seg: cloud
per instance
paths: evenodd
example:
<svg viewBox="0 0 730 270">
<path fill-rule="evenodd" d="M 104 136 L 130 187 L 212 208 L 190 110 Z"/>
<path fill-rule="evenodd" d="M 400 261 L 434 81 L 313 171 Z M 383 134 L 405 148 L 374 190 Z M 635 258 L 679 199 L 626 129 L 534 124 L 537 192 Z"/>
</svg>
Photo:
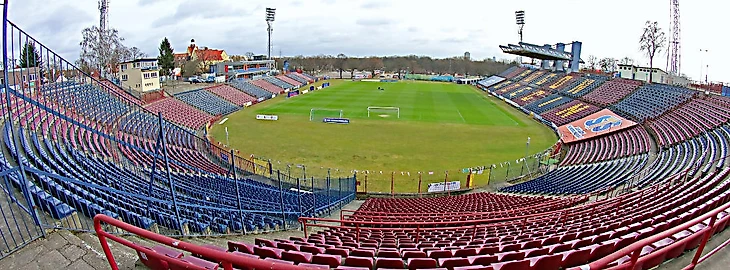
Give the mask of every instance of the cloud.
<svg viewBox="0 0 730 270">
<path fill-rule="evenodd" d="M 161 17 L 154 21 L 152 25 L 159 26 L 166 26 L 178 23 L 190 18 L 213 19 L 223 19 L 232 17 L 252 15 L 253 10 L 246 10 L 242 8 L 232 7 L 220 2 L 212 2 L 204 1 L 188 0 L 178 5 L 176 11 L 169 15 Z"/>
<path fill-rule="evenodd" d="M 370 27 L 368 26 L 384 26 L 389 25 L 393 23 L 393 20 L 387 18 L 381 17 L 379 18 L 362 18 L 357 20 L 356 23 L 358 25 Z"/>
<path fill-rule="evenodd" d="M 366 9 L 380 9 L 389 6 L 389 3 L 384 1 L 369 1 L 360 5 L 361 8 Z"/>
<path fill-rule="evenodd" d="M 283 55 L 309 55 L 345 53 L 349 55 L 378 55 L 413 54 L 443 57 L 462 55 L 464 51 L 470 51 L 475 59 L 512 57 L 502 53 L 496 46 L 515 42 L 517 38 L 514 26 L 514 11 L 530 6 L 524 41 L 539 44 L 563 42 L 577 40 L 583 42 L 583 55 L 620 58 L 628 56 L 644 64 L 649 60 L 637 49 L 636 40 L 646 19 L 659 20 L 666 32 L 668 28 L 664 9 L 654 9 L 649 1 L 634 1 L 633 9 L 622 9 L 620 5 L 607 6 L 599 13 L 591 13 L 588 7 L 579 5 L 557 6 L 552 2 L 525 0 L 519 3 L 506 2 L 502 5 L 494 5 L 488 1 L 452 0 L 445 6 L 442 1 L 430 0 L 414 1 L 364 0 L 349 1 L 331 0 L 308 1 L 302 0 L 129 0 L 111 2 L 109 27 L 118 29 L 125 39 L 125 46 L 137 46 L 150 55 L 155 55 L 161 38 L 168 37 L 176 51 L 184 50 L 192 37 L 201 45 L 225 50 L 231 54 L 240 54 L 250 51 L 259 54 L 266 52 L 266 28 L 263 16 L 265 6 L 278 8 L 272 41 L 276 55 L 281 50 Z M 97 0 L 22 0 L 20 4 L 13 0 L 8 8 L 11 21 L 54 51 L 70 59 L 77 58 L 82 28 L 98 24 Z M 704 25 L 723 25 L 723 10 L 727 10 L 730 4 L 722 1 L 698 0 L 682 7 L 683 33 L 682 71 L 696 79 L 700 73 L 699 65 L 710 65 L 710 80 L 730 81 L 730 66 L 722 64 L 723 59 L 730 59 L 730 50 L 723 50 L 723 44 L 730 43 L 728 35 L 707 35 Z M 555 27 L 559 19 L 552 14 L 560 13 L 578 14 L 578 21 L 602 21 L 612 20 L 611 14 L 624 13 L 623 19 L 609 26 L 598 26 L 588 23 Z M 657 57 L 655 65 L 663 67 L 666 57 Z M 703 56 L 696 48 L 707 48 L 712 52 Z M 489 16 L 483 16 L 485 10 L 489 10 Z"/>
</svg>

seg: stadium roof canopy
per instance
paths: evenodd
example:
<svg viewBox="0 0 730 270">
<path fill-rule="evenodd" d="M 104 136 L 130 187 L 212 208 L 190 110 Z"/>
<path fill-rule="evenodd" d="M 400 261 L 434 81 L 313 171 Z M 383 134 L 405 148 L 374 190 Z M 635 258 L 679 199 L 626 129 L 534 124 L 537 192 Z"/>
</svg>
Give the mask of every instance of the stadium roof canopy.
<svg viewBox="0 0 730 270">
<path fill-rule="evenodd" d="M 571 60 L 571 54 L 567 52 L 562 52 L 554 49 L 527 43 L 521 42 L 520 41 L 519 45 L 512 44 L 508 44 L 507 46 L 500 45 L 500 47 L 504 53 L 544 60 Z"/>
</svg>

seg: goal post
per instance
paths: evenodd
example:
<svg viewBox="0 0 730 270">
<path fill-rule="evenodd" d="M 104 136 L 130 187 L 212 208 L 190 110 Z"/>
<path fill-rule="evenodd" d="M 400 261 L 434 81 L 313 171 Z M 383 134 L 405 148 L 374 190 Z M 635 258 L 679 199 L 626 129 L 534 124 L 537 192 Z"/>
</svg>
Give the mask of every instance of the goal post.
<svg viewBox="0 0 730 270">
<path fill-rule="evenodd" d="M 321 121 L 325 118 L 343 118 L 343 110 L 339 109 L 327 109 L 317 108 L 314 108 L 310 109 L 310 121 Z"/>
<path fill-rule="evenodd" d="M 387 117 L 391 116 L 392 115 L 396 117 L 396 118 L 400 118 L 400 111 L 399 107 L 387 107 L 369 106 L 367 109 L 367 113 L 368 117 L 374 116 Z"/>
</svg>

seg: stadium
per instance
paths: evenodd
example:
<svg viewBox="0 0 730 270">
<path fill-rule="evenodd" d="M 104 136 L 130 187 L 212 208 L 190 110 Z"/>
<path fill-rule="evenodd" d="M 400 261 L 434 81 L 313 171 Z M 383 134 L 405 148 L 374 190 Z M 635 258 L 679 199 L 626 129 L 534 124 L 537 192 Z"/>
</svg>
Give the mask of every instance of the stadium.
<svg viewBox="0 0 730 270">
<path fill-rule="evenodd" d="M 518 57 L 518 62 L 481 61 L 487 67 L 477 75 L 462 73 L 419 74 L 413 62 L 393 68 L 387 57 L 366 72 L 344 67 L 344 57 L 332 58 L 328 69 L 311 72 L 293 66 L 306 62 L 298 58 L 272 58 L 270 43 L 268 55 L 232 57 L 220 50 L 190 44 L 183 53 L 166 52 L 164 38 L 157 58 L 108 51 L 117 32 L 106 30 L 108 1 L 99 1 L 101 30 L 83 36 L 81 59 L 71 62 L 54 51 L 54 46 L 8 19 L 9 0 L 5 0 L 3 22 L 2 118 L 0 232 L 0 269 L 446 269 L 534 270 L 543 269 L 727 269 L 730 236 L 730 152 L 730 88 L 724 85 L 689 81 L 676 71 L 614 63 L 616 70 L 585 68 L 582 41 L 537 45 L 521 42 L 499 46 L 503 53 Z M 265 9 L 270 42 L 275 9 Z M 516 12 L 521 40 L 524 12 Z M 440 63 L 452 70 L 453 58 Z M 89 45 L 88 37 L 102 45 Z M 166 64 L 181 61 L 164 71 Z"/>
</svg>

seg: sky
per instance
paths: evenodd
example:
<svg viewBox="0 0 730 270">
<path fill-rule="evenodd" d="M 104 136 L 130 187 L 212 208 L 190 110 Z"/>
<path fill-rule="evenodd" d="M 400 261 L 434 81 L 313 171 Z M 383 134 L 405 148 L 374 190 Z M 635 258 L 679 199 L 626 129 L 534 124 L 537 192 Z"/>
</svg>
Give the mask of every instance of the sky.
<svg viewBox="0 0 730 270">
<path fill-rule="evenodd" d="M 266 7 L 277 8 L 272 39 L 272 55 L 294 56 L 343 53 L 350 56 L 397 55 L 415 54 L 436 57 L 460 56 L 469 51 L 473 59 L 491 58 L 510 59 L 515 57 L 502 53 L 498 46 L 519 42 L 513 11 L 524 10 L 527 15 L 523 41 L 535 44 L 553 44 L 561 42 L 583 41 L 583 60 L 590 56 L 635 59 L 639 64 L 648 66 L 648 59 L 639 49 L 638 41 L 646 20 L 657 21 L 669 36 L 670 0 L 636 0 L 590 1 L 568 0 L 542 1 L 538 0 L 498 1 L 451 0 L 447 1 L 415 0 L 169 0 L 110 0 L 109 26 L 118 29 L 128 47 L 136 46 L 149 55 L 156 58 L 160 41 L 167 36 L 177 52 L 182 52 L 193 38 L 199 46 L 225 50 L 230 55 L 247 53 L 266 54 L 266 26 L 264 15 Z M 730 50 L 725 50 L 730 39 L 725 29 L 730 24 L 727 19 L 730 2 L 713 0 L 681 1 L 682 48 L 681 71 L 694 79 L 708 73 L 710 81 L 730 82 Z M 9 0 L 9 18 L 22 29 L 71 62 L 78 57 L 82 29 L 99 23 L 97 0 Z M 667 53 L 663 52 L 655 57 L 655 67 L 666 68 Z"/>
</svg>

